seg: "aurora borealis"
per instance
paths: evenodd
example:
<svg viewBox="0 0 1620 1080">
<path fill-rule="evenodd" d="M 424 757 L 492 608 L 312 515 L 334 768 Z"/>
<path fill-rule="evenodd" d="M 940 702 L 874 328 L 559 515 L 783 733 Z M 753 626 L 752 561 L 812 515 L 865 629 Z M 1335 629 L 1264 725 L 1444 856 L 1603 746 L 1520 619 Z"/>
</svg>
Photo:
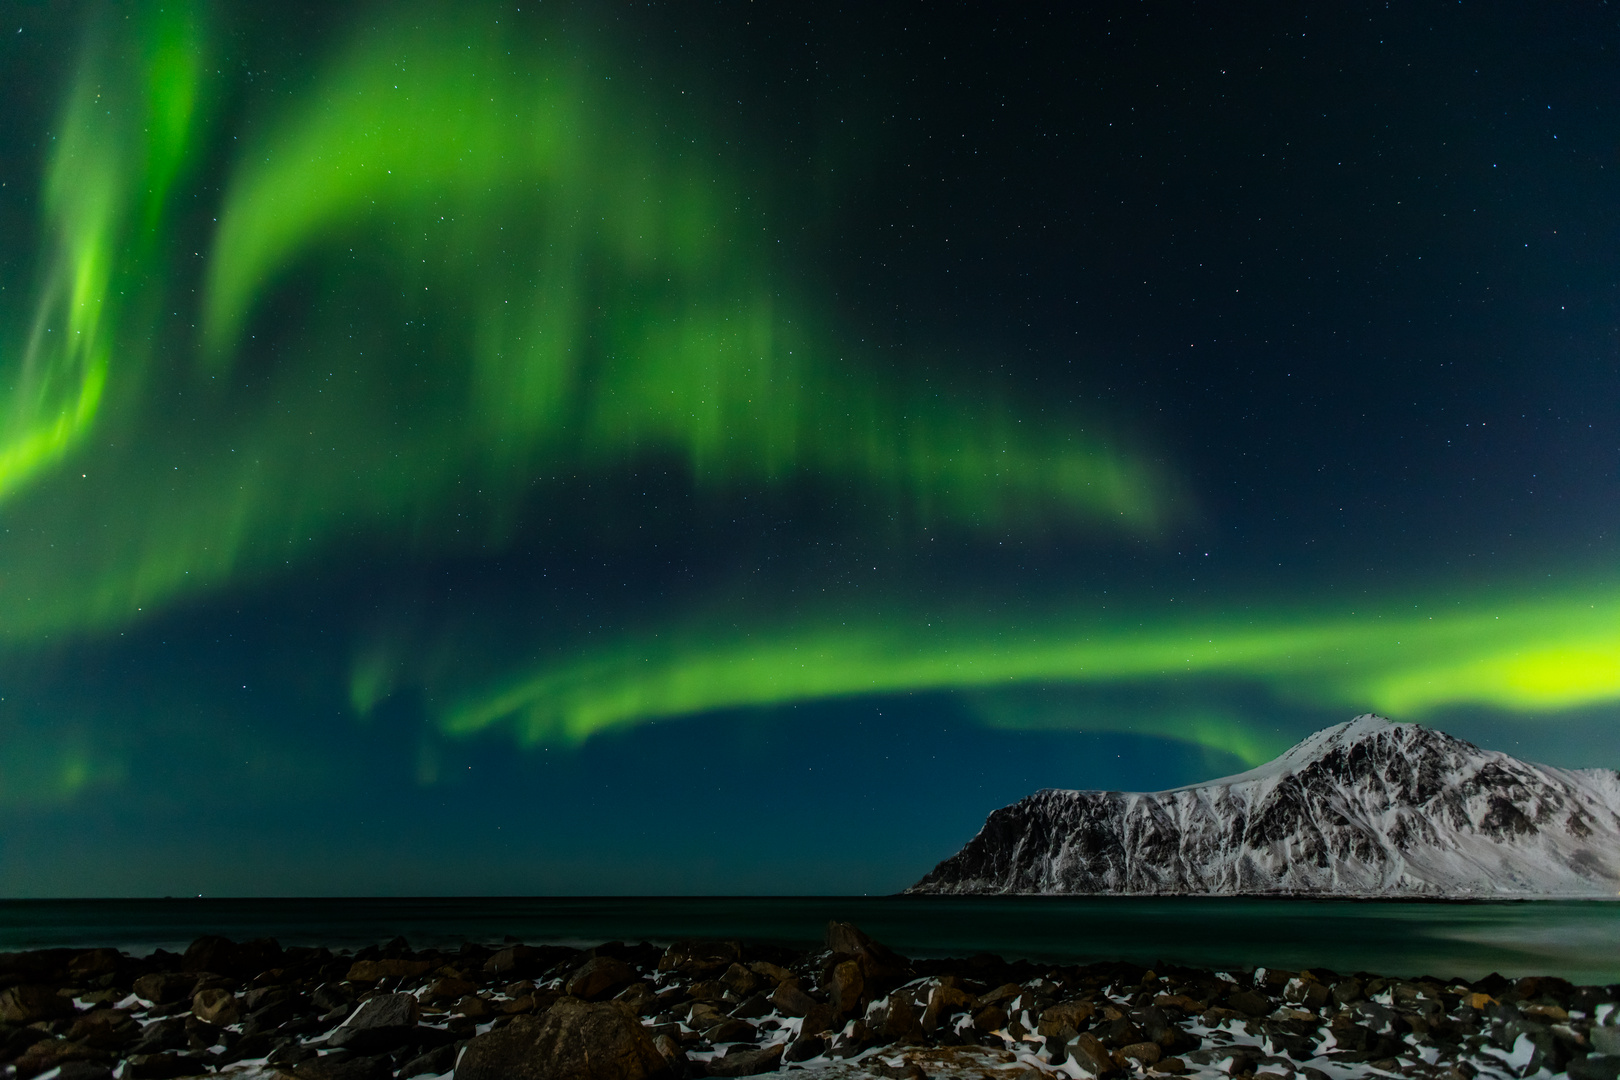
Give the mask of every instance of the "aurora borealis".
<svg viewBox="0 0 1620 1080">
<path fill-rule="evenodd" d="M 1615 29 L 1595 13 L 1363 8 L 1215 23 L 1191 5 L 1135 5 L 1059 15 L 514 4 L 290 6 L 127 0 L 7 12 L 0 221 L 0 736 L 0 867 L 13 895 L 135 893 L 880 891 L 901 887 L 954 847 L 987 810 L 1040 786 L 1164 788 L 1259 762 L 1313 728 L 1373 709 L 1561 766 L 1615 765 L 1620 746 L 1620 579 L 1614 575 L 1620 484 L 1620 218 Z M 781 801 L 777 820 L 721 823 L 744 787 Z"/>
</svg>

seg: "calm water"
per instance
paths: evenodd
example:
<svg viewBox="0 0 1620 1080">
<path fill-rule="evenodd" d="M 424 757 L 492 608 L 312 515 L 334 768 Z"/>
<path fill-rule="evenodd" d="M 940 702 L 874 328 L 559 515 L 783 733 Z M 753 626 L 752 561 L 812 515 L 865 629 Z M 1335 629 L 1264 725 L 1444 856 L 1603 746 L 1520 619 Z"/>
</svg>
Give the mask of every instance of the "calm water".
<svg viewBox="0 0 1620 1080">
<path fill-rule="evenodd" d="M 508 936 L 528 942 L 595 943 L 614 939 L 663 943 L 682 937 L 731 937 L 806 946 L 817 943 L 829 918 L 852 921 L 883 942 L 912 956 L 964 956 L 979 952 L 1066 962 L 1120 959 L 1151 965 L 1161 961 L 1219 968 L 1324 966 L 1341 971 L 1365 970 L 1389 974 L 1477 977 L 1495 969 L 1507 975 L 1558 974 L 1578 983 L 1620 983 L 1620 903 L 1602 901 L 1440 904 L 1259 900 L 878 897 L 874 898 L 613 898 L 275 899 L 0 901 L 0 951 L 47 947 L 114 945 L 130 951 L 176 950 L 205 932 L 239 939 L 270 936 L 283 943 L 355 948 L 403 935 L 416 947 L 457 945 L 464 941 L 499 942 Z"/>
</svg>

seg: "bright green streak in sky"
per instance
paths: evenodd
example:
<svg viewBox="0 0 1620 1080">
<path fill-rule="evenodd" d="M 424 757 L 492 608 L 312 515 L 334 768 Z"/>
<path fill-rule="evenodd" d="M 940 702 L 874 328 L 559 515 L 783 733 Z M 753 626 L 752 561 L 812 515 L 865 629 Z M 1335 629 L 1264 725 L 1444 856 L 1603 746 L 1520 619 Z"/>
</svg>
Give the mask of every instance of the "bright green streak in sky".
<svg viewBox="0 0 1620 1080">
<path fill-rule="evenodd" d="M 1620 595 L 1608 590 L 1551 599 L 1507 600 L 1430 616 L 1377 611 L 1334 618 L 1272 615 L 1145 620 L 1134 626 L 1055 621 L 1033 628 L 990 625 L 971 619 L 971 629 L 956 629 L 939 619 L 849 619 L 847 624 L 793 627 L 728 641 L 666 636 L 556 664 L 494 696 L 474 697 L 442 718 L 446 731 L 463 734 L 510 720 L 526 740 L 576 742 L 611 726 L 712 710 L 868 694 L 1014 687 L 1029 684 L 1102 684 L 1199 676 L 1259 683 L 1285 699 L 1416 719 L 1447 705 L 1480 704 L 1511 710 L 1553 710 L 1620 699 Z"/>
<path fill-rule="evenodd" d="M 786 279 L 759 193 L 740 182 L 749 165 L 681 129 L 704 126 L 673 103 L 623 98 L 589 61 L 454 18 L 364 32 L 291 102 L 264 103 L 260 122 L 225 141 L 233 152 L 211 248 L 175 251 L 160 209 L 195 158 L 203 48 L 194 18 L 157 5 L 129 54 L 89 49 L 47 174 L 47 212 L 54 239 L 40 309 L 0 436 L 0 499 L 16 528 L 0 539 L 0 639 L 115 627 L 174 601 L 300 567 L 337 544 L 407 543 L 426 550 L 503 544 L 540 477 L 676 458 L 699 485 L 774 484 L 801 476 L 860 486 L 921 516 L 990 527 L 1051 518 L 1154 532 L 1174 510 L 1159 470 L 1073 417 L 1038 413 L 977 387 L 894 379 L 842 339 Z M 202 295 L 168 284 L 168 265 L 199 265 Z"/>
<path fill-rule="evenodd" d="M 132 306 L 127 297 L 142 274 L 151 270 L 151 255 L 164 204 L 188 149 L 200 74 L 200 43 L 195 16 L 185 3 L 173 3 L 133 22 L 135 40 L 116 46 L 98 42 L 86 49 L 80 73 L 59 125 L 60 134 L 46 173 L 43 198 L 48 243 L 43 283 L 14 387 L 0 417 L 0 500 L 69 453 L 87 435 L 103 405 L 120 316 Z"/>
<path fill-rule="evenodd" d="M 365 39 L 275 134 L 246 154 L 224 203 L 204 314 L 210 346 L 223 354 L 239 341 L 256 299 L 299 258 L 365 225 L 381 228 L 400 257 L 427 269 L 411 289 L 448 291 L 474 318 L 462 357 L 472 385 L 466 422 L 483 439 L 520 447 L 561 441 L 597 460 L 618 460 L 639 448 L 676 449 L 700 479 L 780 479 L 800 470 L 866 480 L 926 507 L 988 523 L 1021 511 L 1100 517 L 1132 530 L 1153 529 L 1166 515 L 1162 485 L 1145 464 L 1116 452 L 1098 435 L 970 401 L 957 390 L 905 393 L 857 363 L 840 362 L 830 339 L 782 287 L 760 234 L 770 231 L 713 147 L 659 153 L 659 124 L 581 73 L 582 62 L 538 52 L 524 57 L 539 77 L 512 76 L 507 49 L 484 33 L 438 26 Z M 437 223 L 455 217 L 448 237 Z"/>
</svg>

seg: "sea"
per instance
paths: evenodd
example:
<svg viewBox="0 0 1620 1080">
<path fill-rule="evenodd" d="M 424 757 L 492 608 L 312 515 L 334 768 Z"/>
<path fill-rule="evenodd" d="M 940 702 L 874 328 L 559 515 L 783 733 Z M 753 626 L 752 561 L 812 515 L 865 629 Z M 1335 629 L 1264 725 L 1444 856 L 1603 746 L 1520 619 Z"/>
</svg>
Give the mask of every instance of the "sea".
<svg viewBox="0 0 1620 1080">
<path fill-rule="evenodd" d="M 1186 965 L 1221 970 L 1326 968 L 1341 973 L 1364 971 L 1393 976 L 1474 979 L 1494 971 L 1507 976 L 1558 975 L 1578 984 L 1620 984 L 1620 901 L 1410 902 L 1235 898 L 885 897 L 583 897 L 0 900 L 0 951 L 112 946 L 134 954 L 181 950 L 196 937 L 213 934 L 239 940 L 270 937 L 283 944 L 356 949 L 402 937 L 414 948 L 454 948 L 465 942 L 591 945 L 611 941 L 667 943 L 682 938 L 725 938 L 809 948 L 819 944 L 829 920 L 852 922 L 881 942 L 910 957 L 965 957 L 982 953 L 1060 964 L 1123 960 L 1147 966 Z"/>
</svg>

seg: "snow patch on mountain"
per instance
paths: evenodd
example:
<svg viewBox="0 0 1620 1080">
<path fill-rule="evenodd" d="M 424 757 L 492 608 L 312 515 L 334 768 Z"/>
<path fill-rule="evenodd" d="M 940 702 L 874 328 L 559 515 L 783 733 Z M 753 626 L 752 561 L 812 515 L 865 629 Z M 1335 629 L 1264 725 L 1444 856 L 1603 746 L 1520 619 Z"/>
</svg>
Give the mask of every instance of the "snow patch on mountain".
<svg viewBox="0 0 1620 1080">
<path fill-rule="evenodd" d="M 1620 774 L 1607 769 L 1567 770 L 1528 763 L 1421 726 L 1368 714 L 1313 734 L 1275 760 L 1247 772 L 1202 784 L 1149 793 L 1044 790 L 992 813 L 977 836 L 910 889 L 909 893 L 1183 895 L 1274 894 L 1444 898 L 1615 897 L 1620 890 Z"/>
</svg>

